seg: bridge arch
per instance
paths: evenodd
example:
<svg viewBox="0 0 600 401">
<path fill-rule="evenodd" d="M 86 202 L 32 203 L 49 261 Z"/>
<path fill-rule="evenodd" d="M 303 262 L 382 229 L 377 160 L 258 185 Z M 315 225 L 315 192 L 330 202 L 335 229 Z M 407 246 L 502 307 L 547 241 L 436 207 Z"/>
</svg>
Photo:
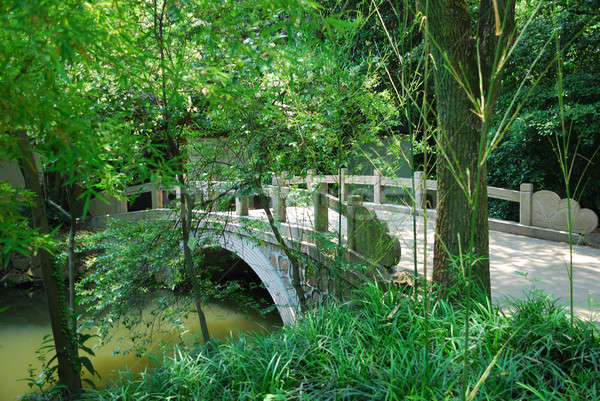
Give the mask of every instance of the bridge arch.
<svg viewBox="0 0 600 401">
<path fill-rule="evenodd" d="M 265 286 L 278 310 L 284 325 L 291 324 L 297 320 L 299 313 L 299 306 L 298 297 L 294 288 L 284 281 L 280 275 L 277 266 L 272 263 L 270 258 L 256 242 L 240 235 L 225 231 L 213 236 L 209 233 L 204 233 L 199 236 L 197 240 L 200 247 L 205 248 L 211 248 L 218 247 L 233 253 L 244 261 L 256 274 Z"/>
</svg>

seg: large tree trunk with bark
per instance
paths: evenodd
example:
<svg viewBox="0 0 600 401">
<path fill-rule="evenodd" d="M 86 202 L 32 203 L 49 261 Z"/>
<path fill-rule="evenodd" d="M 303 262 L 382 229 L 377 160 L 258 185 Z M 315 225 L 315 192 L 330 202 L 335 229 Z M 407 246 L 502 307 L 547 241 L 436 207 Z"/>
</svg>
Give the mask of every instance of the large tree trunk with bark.
<svg viewBox="0 0 600 401">
<path fill-rule="evenodd" d="M 51 326 L 57 357 L 59 382 L 67 387 L 71 398 L 77 398 L 81 391 L 81 383 L 77 344 L 73 327 L 67 311 L 66 294 L 61 270 L 54 267 L 50 254 L 45 250 L 40 248 L 34 251 L 33 263 L 41 269 L 48 304 Z M 32 207 L 32 226 L 42 234 L 49 233 L 46 211 L 40 177 L 26 131 L 17 131 L 15 135 L 19 144 L 21 155 L 19 166 L 24 178 L 25 188 L 36 195 L 35 202 Z"/>
<path fill-rule="evenodd" d="M 435 62 L 435 90 L 438 116 L 437 189 L 437 220 L 434 253 L 433 280 L 440 285 L 443 293 L 448 294 L 455 291 L 457 296 L 461 296 L 464 288 L 460 279 L 463 275 L 489 297 L 490 286 L 486 164 L 482 157 L 482 151 L 486 145 L 488 125 L 497 94 L 502 68 L 497 68 L 503 52 L 497 52 L 497 45 L 503 49 L 510 41 L 514 26 L 514 0 L 481 0 L 480 5 L 477 38 L 471 35 L 472 17 L 465 0 L 421 0 L 420 6 L 427 16 L 428 33 Z M 459 255 L 469 255 L 471 259 L 460 259 Z M 482 100 L 485 107 L 475 105 Z"/>
</svg>

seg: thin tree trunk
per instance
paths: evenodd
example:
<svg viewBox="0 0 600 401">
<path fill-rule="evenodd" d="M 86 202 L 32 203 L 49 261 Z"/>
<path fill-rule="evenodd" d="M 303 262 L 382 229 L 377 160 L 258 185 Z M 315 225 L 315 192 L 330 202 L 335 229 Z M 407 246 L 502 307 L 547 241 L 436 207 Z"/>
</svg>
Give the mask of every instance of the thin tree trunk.
<svg viewBox="0 0 600 401">
<path fill-rule="evenodd" d="M 70 225 L 67 252 L 67 259 L 69 291 L 69 300 L 68 298 L 69 313 L 74 316 L 74 263 L 75 245 L 74 241 L 76 230 L 76 222 L 73 217 L 74 203 L 72 192 L 72 187 L 68 189 L 67 199 L 69 206 L 70 212 L 68 212 L 59 205 L 50 199 L 47 199 L 47 202 L 54 207 L 66 217 L 70 220 Z M 76 319 L 73 319 L 73 331 L 76 332 Z"/>
<path fill-rule="evenodd" d="M 167 4 L 167 0 L 163 1 L 159 8 L 157 0 L 153 0 L 153 24 L 155 40 L 159 48 L 160 56 L 160 80 L 163 111 L 162 114 L 167 145 L 167 155 L 169 159 L 177 160 L 177 166 L 179 170 L 177 177 L 179 184 L 181 196 L 180 201 L 180 216 L 183 245 L 185 269 L 192 283 L 192 291 L 204 342 L 209 343 L 210 337 L 205 315 L 202 308 L 202 303 L 201 290 L 197 281 L 194 266 L 192 254 L 189 243 L 192 220 L 193 204 L 193 200 L 185 188 L 184 163 L 180 158 L 180 148 L 176 137 L 170 128 L 170 122 L 169 104 L 167 94 L 167 79 L 165 75 L 165 53 L 164 32 L 165 12 Z"/>
<path fill-rule="evenodd" d="M 75 297 L 74 292 L 74 273 L 75 243 L 76 223 L 76 219 L 74 216 L 75 205 L 73 192 L 74 188 L 71 184 L 68 189 L 69 193 L 68 195 L 70 224 L 68 247 L 68 252 L 69 296 L 69 308 L 73 318 L 73 331 L 76 332 L 76 324 L 74 300 Z"/>
<path fill-rule="evenodd" d="M 34 251 L 33 260 L 34 264 L 40 267 L 47 298 L 51 325 L 57 357 L 59 382 L 66 386 L 72 398 L 77 398 L 81 393 L 82 388 L 80 374 L 76 340 L 68 315 L 62 274 L 61 270 L 54 267 L 50 254 L 41 248 Z M 26 131 L 19 131 L 15 133 L 18 141 L 22 157 L 19 161 L 19 166 L 24 178 L 25 188 L 36 195 L 34 204 L 32 208 L 32 219 L 33 227 L 43 234 L 49 233 L 45 204 L 39 174 Z"/>
<path fill-rule="evenodd" d="M 260 200 L 272 231 L 278 243 L 288 258 L 290 262 L 292 274 L 292 285 L 296 291 L 301 309 L 306 306 L 306 298 L 302 286 L 300 274 L 300 263 L 297 256 L 294 253 L 287 245 L 275 223 L 275 221 L 269 208 L 267 197 L 262 193 L 260 193 Z"/>
<path fill-rule="evenodd" d="M 210 336 L 205 315 L 202 308 L 202 301 L 201 290 L 196 277 L 196 273 L 194 270 L 194 264 L 191 250 L 189 244 L 192 220 L 193 202 L 192 196 L 185 190 L 184 183 L 184 178 L 181 174 L 178 178 L 180 183 L 181 200 L 180 204 L 181 208 L 181 224 L 183 244 L 185 269 L 192 283 L 192 291 L 201 329 L 204 342 L 207 344 L 210 340 Z"/>
</svg>

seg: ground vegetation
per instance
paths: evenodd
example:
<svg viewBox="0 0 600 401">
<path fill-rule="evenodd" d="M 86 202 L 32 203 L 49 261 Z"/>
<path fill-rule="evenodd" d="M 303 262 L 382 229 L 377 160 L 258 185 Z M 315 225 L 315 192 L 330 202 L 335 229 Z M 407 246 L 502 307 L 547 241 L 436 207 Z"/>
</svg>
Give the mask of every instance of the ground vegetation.
<svg viewBox="0 0 600 401">
<path fill-rule="evenodd" d="M 361 294 L 343 305 L 332 304 L 309 313 L 302 322 L 267 336 L 249 334 L 234 342 L 220 344 L 214 353 L 190 353 L 180 349 L 165 358 L 154 372 L 137 377 L 125 374 L 116 386 L 88 395 L 91 400 L 187 398 L 197 400 L 207 400 L 217 393 L 225 400 L 259 399 L 278 400 L 304 400 L 361 399 L 365 400 L 426 399 L 461 399 L 463 375 L 461 365 L 464 321 L 469 315 L 473 345 L 469 362 L 472 366 L 466 400 L 508 399 L 517 400 L 534 400 L 595 399 L 599 396 L 596 382 L 599 372 L 600 333 L 592 323 L 578 322 L 571 327 L 566 311 L 548 297 L 538 293 L 523 301 L 516 301 L 510 305 L 508 315 L 486 304 L 475 304 L 473 313 L 466 313 L 465 304 L 452 304 L 440 299 L 430 305 L 426 312 L 422 303 L 411 298 L 410 292 L 371 285 L 361 290 Z"/>
</svg>

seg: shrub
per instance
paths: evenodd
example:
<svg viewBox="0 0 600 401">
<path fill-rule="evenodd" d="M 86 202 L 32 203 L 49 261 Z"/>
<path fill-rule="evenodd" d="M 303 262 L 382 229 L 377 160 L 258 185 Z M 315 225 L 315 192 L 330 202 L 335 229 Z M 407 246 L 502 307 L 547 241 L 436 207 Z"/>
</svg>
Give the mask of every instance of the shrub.
<svg viewBox="0 0 600 401">
<path fill-rule="evenodd" d="M 348 303 L 332 303 L 312 311 L 300 322 L 267 336 L 248 334 L 233 342 L 224 343 L 192 353 L 177 348 L 171 356 L 164 356 L 160 368 L 140 376 L 124 374 L 120 383 L 106 390 L 89 392 L 90 400 L 160 400 L 164 399 L 207 400 L 218 398 L 224 400 L 390 400 L 411 399 L 416 400 L 459 399 L 463 372 L 465 307 L 436 299 L 425 313 L 423 305 L 402 292 L 372 284 L 361 290 L 360 295 Z M 597 328 L 590 323 L 578 322 L 574 327 L 570 325 L 566 313 L 549 298 L 536 295 L 527 300 L 513 303 L 510 317 L 488 305 L 474 305 L 469 322 L 471 341 L 466 377 L 472 389 L 496 355 L 497 360 L 474 400 L 599 399 L 600 389 L 597 383 L 600 376 L 600 336 Z"/>
</svg>

